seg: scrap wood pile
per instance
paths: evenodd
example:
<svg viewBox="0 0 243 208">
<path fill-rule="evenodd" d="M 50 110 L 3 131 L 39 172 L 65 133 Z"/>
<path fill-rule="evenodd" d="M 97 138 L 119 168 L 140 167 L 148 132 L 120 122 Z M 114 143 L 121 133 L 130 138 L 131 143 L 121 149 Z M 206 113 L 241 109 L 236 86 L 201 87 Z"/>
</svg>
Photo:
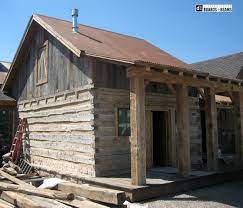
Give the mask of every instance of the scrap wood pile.
<svg viewBox="0 0 243 208">
<path fill-rule="evenodd" d="M 26 126 L 27 122 L 26 119 L 20 119 L 18 127 L 9 153 L 3 155 L 3 165 L 0 171 L 0 208 L 7 208 L 17 207 L 24 208 L 67 208 L 101 208 L 110 207 L 116 205 L 123 205 L 126 198 L 125 192 L 111 189 L 98 187 L 87 184 L 81 184 L 81 185 L 69 182 L 63 181 L 57 178 L 45 179 L 43 184 L 37 187 L 30 183 L 30 178 L 37 174 L 30 164 L 25 160 L 20 160 L 20 157 L 22 142 L 26 132 Z M 40 177 L 38 181 L 44 181 Z M 105 204 L 110 204 L 107 206 L 103 205 Z"/>
<path fill-rule="evenodd" d="M 110 207 L 116 205 L 122 205 L 126 199 L 125 192 L 111 189 L 98 187 L 87 184 L 77 184 L 65 181 L 55 178 L 45 179 L 43 184 L 37 187 L 27 182 L 35 180 L 30 180 L 34 178 L 38 182 L 43 181 L 43 179 L 38 176 L 30 164 L 29 164 L 23 160 L 20 162 L 20 166 L 14 163 L 11 157 L 11 154 L 8 153 L 3 156 L 3 166 L 0 170 L 0 208 L 7 208 L 17 207 L 24 208 L 52 208 L 56 207 L 63 208 L 72 208 L 70 207 L 79 208 L 79 207 L 86 208 L 101 208 Z"/>
<path fill-rule="evenodd" d="M 11 154 L 10 153 L 6 153 L 6 154 L 2 156 L 3 161 L 2 163 L 2 167 L 1 169 L 10 174 L 16 176 L 18 174 L 25 174 L 30 175 L 35 174 L 35 172 L 31 165 L 29 164 L 25 160 L 21 160 L 20 165 L 20 166 L 14 163 L 11 158 Z"/>
<path fill-rule="evenodd" d="M 126 199 L 124 198 L 120 201 L 118 201 L 122 198 L 116 196 L 120 194 L 119 191 L 107 192 L 107 190 L 102 188 L 92 187 L 88 184 L 84 184 L 80 185 L 68 182 L 65 182 L 60 179 L 55 178 L 53 184 L 53 179 L 46 179 L 47 184 L 45 184 L 45 179 L 43 184 L 37 188 L 31 184 L 7 173 L 0 169 L 0 176 L 5 179 L 0 181 L 0 208 L 11 208 L 15 207 L 26 208 L 57 208 L 55 207 L 64 208 L 105 208 L 111 206 L 106 206 L 98 203 L 97 201 L 104 203 L 108 203 L 115 204 L 122 203 Z M 89 201 L 87 198 L 91 199 Z M 91 201 L 94 200 L 97 202 Z"/>
</svg>

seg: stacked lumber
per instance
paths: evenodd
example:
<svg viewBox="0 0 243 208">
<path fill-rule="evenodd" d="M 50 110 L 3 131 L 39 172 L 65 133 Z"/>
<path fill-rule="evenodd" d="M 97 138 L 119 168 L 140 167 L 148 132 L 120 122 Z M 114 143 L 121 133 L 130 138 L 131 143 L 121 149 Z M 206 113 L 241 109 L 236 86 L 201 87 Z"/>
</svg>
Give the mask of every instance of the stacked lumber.
<svg viewBox="0 0 243 208">
<path fill-rule="evenodd" d="M 122 191 L 105 188 L 98 187 L 92 186 L 88 184 L 77 184 L 69 182 L 58 183 L 58 190 L 65 191 L 63 192 L 69 193 L 70 191 L 76 195 L 78 195 L 93 200 L 116 205 L 122 205 L 123 203 L 126 199 L 125 193 Z"/>
<path fill-rule="evenodd" d="M 2 164 L 2 168 L 0 168 L 9 174 L 15 176 L 18 174 L 22 174 L 22 171 L 20 167 L 14 163 L 12 162 L 11 158 L 11 154 L 10 152 L 5 154 L 2 157 L 3 160 Z"/>
<path fill-rule="evenodd" d="M 122 205 L 125 200 L 125 193 L 121 191 L 98 187 L 92 186 L 87 184 L 83 184 L 79 185 L 74 183 L 61 181 L 57 186 L 56 189 L 44 189 L 40 187 L 38 188 L 25 181 L 10 174 L 0 169 L 0 176 L 6 180 L 0 180 L 0 207 L 7 208 L 19 207 L 22 208 L 79 208 L 86 208 L 84 207 L 93 208 L 104 208 L 111 207 L 100 204 L 101 203 L 116 205 Z"/>
</svg>

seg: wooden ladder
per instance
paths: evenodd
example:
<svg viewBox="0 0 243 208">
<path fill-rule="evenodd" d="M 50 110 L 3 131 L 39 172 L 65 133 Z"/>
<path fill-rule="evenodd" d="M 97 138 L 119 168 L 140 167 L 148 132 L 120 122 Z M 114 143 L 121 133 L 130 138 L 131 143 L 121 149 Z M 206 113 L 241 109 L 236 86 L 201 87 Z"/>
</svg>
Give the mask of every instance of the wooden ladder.
<svg viewBox="0 0 243 208">
<path fill-rule="evenodd" d="M 12 162 L 17 163 L 20 155 L 20 153 L 23 135 L 25 133 L 26 129 L 26 120 L 25 118 L 21 119 L 21 117 L 19 120 L 19 124 L 14 138 L 12 142 L 11 148 L 10 151 L 10 157 L 12 161 Z"/>
</svg>

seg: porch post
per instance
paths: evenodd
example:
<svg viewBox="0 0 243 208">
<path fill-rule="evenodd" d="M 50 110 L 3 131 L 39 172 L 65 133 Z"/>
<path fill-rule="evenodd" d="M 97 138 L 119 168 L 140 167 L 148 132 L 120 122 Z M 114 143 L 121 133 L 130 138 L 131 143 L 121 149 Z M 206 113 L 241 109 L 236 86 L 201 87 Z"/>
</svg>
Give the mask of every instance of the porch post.
<svg viewBox="0 0 243 208">
<path fill-rule="evenodd" d="M 191 170 L 190 148 L 190 144 L 189 125 L 189 119 L 188 98 L 188 91 L 187 87 L 183 84 L 179 84 L 178 83 L 176 93 L 177 91 L 177 117 L 178 137 L 178 163 L 179 175 L 183 177 L 187 177 L 190 176 Z"/>
<path fill-rule="evenodd" d="M 205 104 L 206 134 L 207 154 L 207 166 L 208 170 L 213 171 L 217 171 L 218 169 L 218 134 L 217 115 L 217 109 L 215 99 L 215 90 L 212 88 L 205 88 L 204 95 L 205 93 Z"/>
<path fill-rule="evenodd" d="M 145 91 L 144 78 L 132 77 L 130 80 L 130 99 L 131 133 L 131 177 L 133 185 L 142 185 L 146 184 L 146 149 L 145 126 Z"/>
<path fill-rule="evenodd" d="M 236 160 L 238 164 L 237 165 L 239 166 L 243 165 L 243 92 L 233 92 L 233 100 L 234 118 L 235 139 L 236 154 L 237 156 Z"/>
</svg>

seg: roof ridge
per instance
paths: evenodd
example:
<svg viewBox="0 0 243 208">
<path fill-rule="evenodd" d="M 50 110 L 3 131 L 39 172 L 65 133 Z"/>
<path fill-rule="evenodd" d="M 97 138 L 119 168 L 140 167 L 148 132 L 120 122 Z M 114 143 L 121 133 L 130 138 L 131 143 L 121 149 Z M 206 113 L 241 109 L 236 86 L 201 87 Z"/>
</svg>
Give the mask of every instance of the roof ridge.
<svg viewBox="0 0 243 208">
<path fill-rule="evenodd" d="M 226 58 L 237 55 L 242 54 L 243 54 L 242 50 L 241 52 L 231 54 L 227 55 L 220 56 L 215 58 L 209 59 L 204 60 L 202 61 L 191 63 L 191 65 L 193 65 L 201 63 L 210 61 L 214 61 L 218 59 Z"/>
<path fill-rule="evenodd" d="M 121 33 L 112 31 L 106 29 L 100 28 L 93 26 L 82 24 L 78 24 L 78 25 L 91 28 L 99 30 L 106 32 L 113 33 L 121 36 L 125 36 L 136 39 L 141 40 L 145 41 L 143 40 L 145 39 L 138 37 L 134 36 Z M 41 16 L 54 19 L 61 21 L 68 22 L 68 23 L 72 23 L 72 22 L 67 20 L 54 17 L 40 14 L 36 13 L 32 14 L 34 15 Z"/>
</svg>

